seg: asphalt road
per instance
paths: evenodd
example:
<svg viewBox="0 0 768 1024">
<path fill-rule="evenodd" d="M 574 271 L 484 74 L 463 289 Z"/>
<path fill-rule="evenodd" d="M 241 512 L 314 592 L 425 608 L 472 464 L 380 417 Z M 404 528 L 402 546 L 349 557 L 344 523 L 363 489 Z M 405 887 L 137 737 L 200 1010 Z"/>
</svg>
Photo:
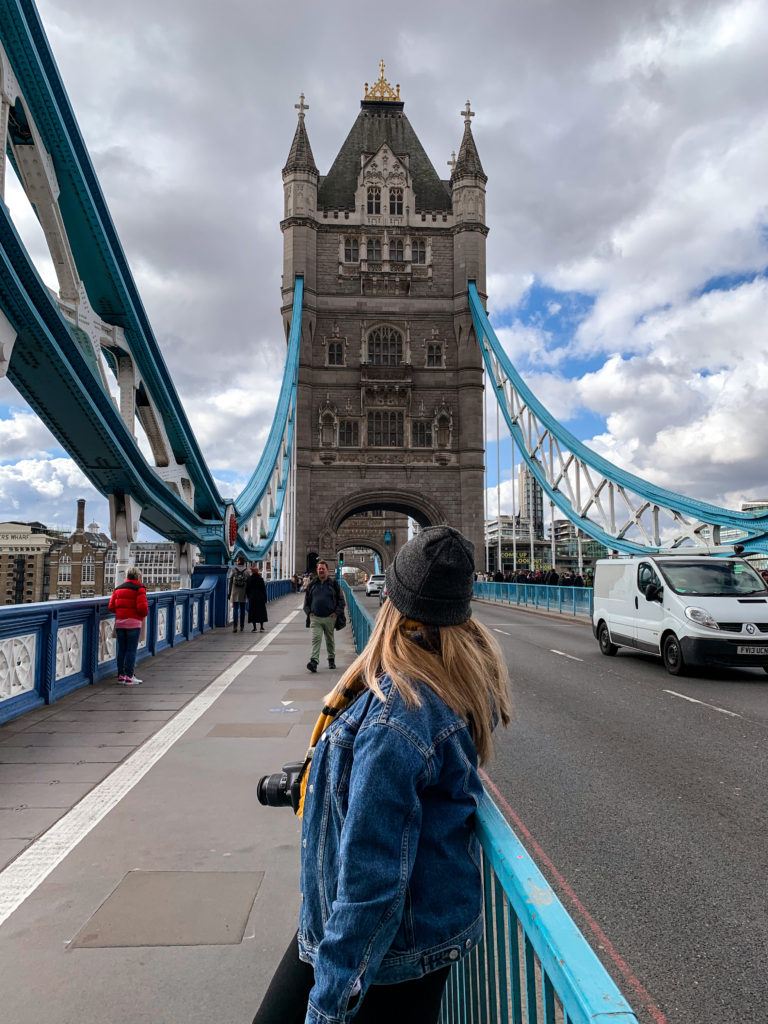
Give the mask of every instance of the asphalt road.
<svg viewBox="0 0 768 1024">
<path fill-rule="evenodd" d="M 508 658 L 514 707 L 514 722 L 498 740 L 498 755 L 487 772 L 513 827 L 635 1010 L 640 1024 L 766 1024 L 768 1018 L 768 676 L 760 670 L 703 671 L 680 679 L 668 675 L 657 658 L 623 650 L 614 659 L 602 656 L 588 626 L 476 602 L 473 613 L 493 631 Z M 374 614 L 378 598 L 361 598 Z"/>
</svg>

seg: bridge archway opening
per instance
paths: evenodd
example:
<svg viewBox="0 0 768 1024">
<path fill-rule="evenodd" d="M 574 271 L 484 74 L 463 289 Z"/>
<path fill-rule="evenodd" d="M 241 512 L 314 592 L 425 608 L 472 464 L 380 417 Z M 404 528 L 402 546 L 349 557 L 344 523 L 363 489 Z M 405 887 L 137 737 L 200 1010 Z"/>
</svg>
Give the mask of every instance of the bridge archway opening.
<svg viewBox="0 0 768 1024">
<path fill-rule="evenodd" d="M 408 492 L 397 490 L 376 490 L 356 491 L 344 497 L 330 507 L 326 515 L 325 528 L 336 533 L 349 518 L 365 513 L 374 513 L 402 515 L 414 520 L 420 527 L 439 525 L 448 521 L 440 505 L 430 499 L 415 492 Z"/>
</svg>

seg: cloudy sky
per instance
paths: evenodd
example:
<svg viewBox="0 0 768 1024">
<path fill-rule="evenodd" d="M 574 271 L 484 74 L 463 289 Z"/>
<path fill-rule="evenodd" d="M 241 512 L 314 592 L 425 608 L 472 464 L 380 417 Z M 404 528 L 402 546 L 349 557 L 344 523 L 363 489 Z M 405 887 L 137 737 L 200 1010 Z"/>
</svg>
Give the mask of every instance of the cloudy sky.
<svg viewBox="0 0 768 1024">
<path fill-rule="evenodd" d="M 357 116 L 364 83 L 375 80 L 383 56 L 389 81 L 400 83 L 407 115 L 441 176 L 462 135 L 461 107 L 471 99 L 474 134 L 488 180 L 488 310 L 509 354 L 533 390 L 574 433 L 614 462 L 666 487 L 734 508 L 745 498 L 768 496 L 765 419 L 768 395 L 768 6 L 761 0 L 486 0 L 472 7 L 450 0 L 362 7 L 346 0 L 324 6 L 297 0 L 288 8 L 261 0 L 134 0 L 130 6 L 106 0 L 37 0 L 75 112 L 166 361 L 223 495 L 237 494 L 259 458 L 279 388 L 284 345 L 280 314 L 282 169 L 293 137 L 299 92 L 307 94 L 307 129 L 319 169 L 325 174 Z M 76 497 L 89 497 L 88 516 L 106 522 L 106 502 L 94 492 L 6 380 L 0 380 L 0 518 L 72 524 Z M 8 170 L 7 202 L 42 273 L 53 282 L 33 215 Z M 509 511 L 508 451 L 502 449 L 502 511 Z"/>
</svg>

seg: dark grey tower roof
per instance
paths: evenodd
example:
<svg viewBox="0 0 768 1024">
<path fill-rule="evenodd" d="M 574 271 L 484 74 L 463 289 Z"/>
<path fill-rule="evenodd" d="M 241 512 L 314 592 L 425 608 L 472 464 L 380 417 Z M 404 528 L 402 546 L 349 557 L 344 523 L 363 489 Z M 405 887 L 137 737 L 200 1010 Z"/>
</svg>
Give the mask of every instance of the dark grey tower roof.
<svg viewBox="0 0 768 1024">
<path fill-rule="evenodd" d="M 299 111 L 297 127 L 286 165 L 283 169 L 283 173 L 300 170 L 311 171 L 319 174 L 314 159 L 304 122 L 304 111 L 310 108 L 304 102 L 304 95 L 302 92 L 299 104 L 295 105 Z"/>
<path fill-rule="evenodd" d="M 456 176 L 469 175 L 480 177 L 487 183 L 487 177 L 484 173 L 473 137 L 469 115 L 465 119 L 465 129 L 458 157 L 451 176 L 452 181 Z"/>
<path fill-rule="evenodd" d="M 404 113 L 403 102 L 362 100 L 358 117 L 327 175 L 321 178 L 318 190 L 318 207 L 329 209 L 354 209 L 356 188 L 361 167 L 360 154 L 374 155 L 385 142 L 399 159 L 408 158 L 408 167 L 416 197 L 417 211 L 451 211 L 451 199 L 448 183 L 440 179 Z"/>
</svg>

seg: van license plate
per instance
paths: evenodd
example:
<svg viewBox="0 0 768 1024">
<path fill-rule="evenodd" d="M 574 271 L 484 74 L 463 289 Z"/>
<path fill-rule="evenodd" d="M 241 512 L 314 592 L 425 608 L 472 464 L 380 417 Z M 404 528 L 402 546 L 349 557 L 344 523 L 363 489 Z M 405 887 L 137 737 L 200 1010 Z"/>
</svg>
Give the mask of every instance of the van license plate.
<svg viewBox="0 0 768 1024">
<path fill-rule="evenodd" d="M 762 646 L 737 646 L 737 655 L 749 655 L 768 656 L 768 647 Z"/>
</svg>

